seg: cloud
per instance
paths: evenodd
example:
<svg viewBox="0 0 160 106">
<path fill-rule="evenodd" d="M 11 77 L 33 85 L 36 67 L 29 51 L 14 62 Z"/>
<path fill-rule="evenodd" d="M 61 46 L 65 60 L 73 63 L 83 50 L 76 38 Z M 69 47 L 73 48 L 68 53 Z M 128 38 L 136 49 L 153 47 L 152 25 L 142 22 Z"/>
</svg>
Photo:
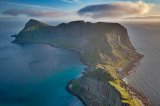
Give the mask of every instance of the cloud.
<svg viewBox="0 0 160 106">
<path fill-rule="evenodd" d="M 93 18 L 119 18 L 131 16 L 135 16 L 142 15 L 147 13 L 151 10 L 152 6 L 151 4 L 148 4 L 144 2 L 140 1 L 136 2 L 117 2 L 106 4 L 104 4 L 90 5 L 83 8 L 78 11 L 78 15 L 83 16 L 85 16 Z"/>
<path fill-rule="evenodd" d="M 78 4 L 81 4 L 80 0 L 61 0 L 68 3 Z"/>
<path fill-rule="evenodd" d="M 32 7 L 28 8 L 13 8 L 2 11 L 2 14 L 7 15 L 14 16 L 25 15 L 29 17 L 48 17 L 52 18 L 56 17 L 60 17 L 68 15 L 66 12 L 61 11 L 54 9 L 41 8 L 37 7 Z"/>
</svg>

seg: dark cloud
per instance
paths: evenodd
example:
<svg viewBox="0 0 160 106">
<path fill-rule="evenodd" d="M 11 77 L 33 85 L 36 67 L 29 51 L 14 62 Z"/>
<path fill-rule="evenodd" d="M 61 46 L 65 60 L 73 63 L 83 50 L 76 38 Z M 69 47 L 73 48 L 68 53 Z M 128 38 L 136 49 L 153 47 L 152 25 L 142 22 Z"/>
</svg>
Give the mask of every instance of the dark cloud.
<svg viewBox="0 0 160 106">
<path fill-rule="evenodd" d="M 8 9 L 3 11 L 2 14 L 7 15 L 14 16 L 25 15 L 31 17 L 54 17 L 52 18 L 57 17 L 65 16 L 68 14 L 66 13 L 65 12 L 52 9 L 48 9 L 44 8 L 46 9 L 42 8 L 21 8 L 23 9 L 17 8 L 11 8 L 13 9 Z"/>
<path fill-rule="evenodd" d="M 115 17 L 113 18 L 119 17 L 123 17 L 137 15 L 142 15 L 146 13 L 148 13 L 152 6 L 149 4 L 145 3 L 141 1 L 137 2 L 119 2 L 107 4 L 90 5 L 83 8 L 78 11 L 78 15 L 83 16 L 85 16 L 93 18 L 107 18 L 105 17 L 109 18 L 110 16 L 110 18 Z"/>
</svg>

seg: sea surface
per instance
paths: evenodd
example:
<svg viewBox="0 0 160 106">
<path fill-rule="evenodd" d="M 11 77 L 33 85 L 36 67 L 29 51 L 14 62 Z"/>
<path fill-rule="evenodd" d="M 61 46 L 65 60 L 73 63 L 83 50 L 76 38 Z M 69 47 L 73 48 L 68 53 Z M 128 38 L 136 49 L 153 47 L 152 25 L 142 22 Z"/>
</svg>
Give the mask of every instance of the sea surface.
<svg viewBox="0 0 160 106">
<path fill-rule="evenodd" d="M 14 34 L 19 31 L 11 27 L 6 27 L 11 30 L 7 31 L 2 29 L 0 33 L 0 106 L 83 106 L 81 102 L 75 97 L 66 91 L 66 87 L 69 81 L 77 78 L 81 76 L 81 75 L 84 70 L 84 66 L 80 61 L 78 53 L 74 52 L 74 51 L 56 48 L 46 44 L 39 44 L 35 43 L 29 44 L 14 44 L 10 42 L 14 39 L 9 36 L 12 34 Z"/>
<path fill-rule="evenodd" d="M 144 95 L 148 97 L 153 104 L 152 106 L 160 106 L 160 22 L 146 22 L 140 23 L 139 21 L 139 23 L 125 24 L 126 28 L 127 27 L 130 38 L 130 39 L 132 43 L 139 53 L 144 54 L 144 58 L 142 59 L 140 64 L 137 68 L 137 71 L 128 76 L 128 80 L 130 84 L 137 88 L 139 90 L 144 93 Z"/>
</svg>

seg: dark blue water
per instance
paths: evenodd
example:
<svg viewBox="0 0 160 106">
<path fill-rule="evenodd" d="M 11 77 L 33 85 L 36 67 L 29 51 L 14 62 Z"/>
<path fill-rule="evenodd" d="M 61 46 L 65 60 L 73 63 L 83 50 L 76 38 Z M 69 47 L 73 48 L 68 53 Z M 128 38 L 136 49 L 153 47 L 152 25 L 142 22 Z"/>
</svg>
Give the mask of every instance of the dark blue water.
<svg viewBox="0 0 160 106">
<path fill-rule="evenodd" d="M 66 87 L 69 81 L 76 78 L 80 77 L 83 70 L 83 64 L 79 61 L 79 57 L 77 53 L 69 50 L 60 49 L 49 46 L 51 45 L 41 44 L 25 44 L 21 45 L 10 43 L 13 39 L 8 35 L 0 35 L 0 106 L 82 106 L 81 102 L 69 93 L 66 91 Z"/>
</svg>

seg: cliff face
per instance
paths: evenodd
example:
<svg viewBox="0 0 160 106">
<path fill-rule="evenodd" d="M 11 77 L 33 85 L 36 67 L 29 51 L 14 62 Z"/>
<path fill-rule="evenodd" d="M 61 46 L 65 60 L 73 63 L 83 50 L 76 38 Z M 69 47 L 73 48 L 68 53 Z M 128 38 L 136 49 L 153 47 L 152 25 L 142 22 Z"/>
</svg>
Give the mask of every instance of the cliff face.
<svg viewBox="0 0 160 106">
<path fill-rule="evenodd" d="M 101 69 L 97 69 L 92 72 L 89 72 L 83 75 L 83 77 L 82 77 L 77 80 L 71 81 L 71 83 L 69 85 L 69 90 L 71 90 L 73 94 L 78 95 L 78 97 L 82 99 L 84 103 L 88 106 L 129 106 L 126 104 L 121 102 L 121 100 L 120 93 L 112 86 L 107 82 L 114 79 L 107 73 L 106 73 Z"/>
<path fill-rule="evenodd" d="M 13 36 L 16 38 L 13 42 L 16 43 L 25 43 L 34 42 L 47 43 L 53 45 L 57 47 L 73 49 L 79 52 L 82 60 L 86 63 L 88 71 L 80 78 L 71 82 L 69 85 L 68 90 L 72 92 L 72 93 L 80 98 L 86 105 L 91 106 L 129 106 L 127 105 L 134 106 L 140 106 L 142 105 L 136 105 L 141 103 L 134 103 L 135 99 L 129 96 L 129 92 L 121 86 L 123 82 L 118 80 L 124 76 L 125 70 L 128 65 L 133 65 L 134 63 L 140 56 L 134 49 L 130 42 L 127 31 L 124 27 L 119 24 L 115 23 L 102 23 L 104 22 L 93 23 L 81 21 L 76 21 L 68 23 L 64 23 L 57 26 L 51 26 L 34 20 L 30 20 L 25 26 L 25 28 L 18 34 Z M 124 70 L 121 72 L 116 70 L 118 69 Z M 124 91 L 127 94 L 123 95 Z M 121 91 L 123 88 L 123 92 Z"/>
</svg>

